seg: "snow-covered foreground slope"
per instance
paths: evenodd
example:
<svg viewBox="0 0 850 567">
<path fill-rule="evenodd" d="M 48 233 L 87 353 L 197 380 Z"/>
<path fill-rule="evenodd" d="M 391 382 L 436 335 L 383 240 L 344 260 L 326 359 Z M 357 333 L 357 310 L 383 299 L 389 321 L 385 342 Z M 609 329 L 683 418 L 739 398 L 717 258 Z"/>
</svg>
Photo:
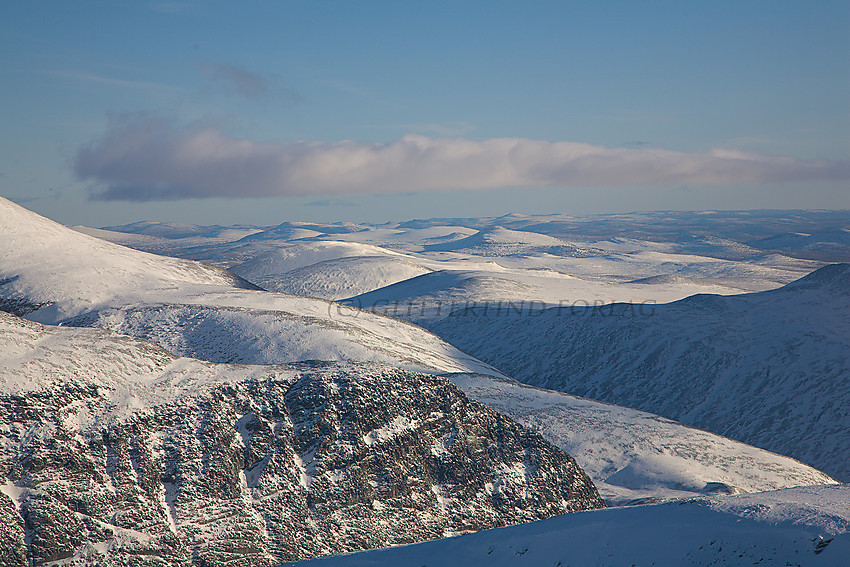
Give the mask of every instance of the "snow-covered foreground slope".
<svg viewBox="0 0 850 567">
<path fill-rule="evenodd" d="M 217 362 L 280 363 L 311 359 L 377 361 L 419 370 L 448 372 L 467 371 L 499 374 L 416 325 L 365 312 L 357 312 L 327 301 L 291 295 L 251 290 L 249 283 L 225 270 L 196 262 L 158 256 L 108 243 L 67 228 L 0 198 L 0 225 L 4 226 L 0 247 L 0 308 L 40 322 L 101 326 L 150 340 L 176 353 Z"/>
<path fill-rule="evenodd" d="M 670 304 L 647 307 L 620 305 L 553 309 L 531 315 L 460 312 L 431 326 L 435 332 L 470 353 L 526 383 L 650 411 L 798 459 L 845 481 L 850 477 L 850 343 L 850 264 L 830 265 L 780 289 L 736 296 L 698 295 Z"/>
<path fill-rule="evenodd" d="M 716 565 L 846 566 L 850 560 L 850 486 L 798 488 L 766 493 L 697 499 L 691 501 L 586 512 L 420 544 L 326 558 L 298 563 L 306 567 L 395 567 L 544 566 L 653 565 L 659 567 L 676 567 Z"/>
<path fill-rule="evenodd" d="M 567 454 L 504 416 L 466 397 L 446 379 L 378 364 L 313 362 L 284 366 L 218 365 L 174 356 L 148 342 L 100 330 L 49 327 L 0 312 L 0 528 L 0 565 L 11 567 L 36 565 L 181 566 L 269 566 L 288 560 L 437 538 L 446 535 L 523 522 L 603 505 L 592 484 Z"/>
<path fill-rule="evenodd" d="M 620 505 L 638 502 L 690 497 L 713 493 L 756 492 L 796 486 L 835 483 L 829 476 L 793 459 L 765 451 L 734 440 L 648 413 L 484 375 L 454 374 L 447 376 L 469 397 L 487 405 L 538 431 L 548 440 L 571 454 L 591 478 L 608 505 Z"/>
</svg>

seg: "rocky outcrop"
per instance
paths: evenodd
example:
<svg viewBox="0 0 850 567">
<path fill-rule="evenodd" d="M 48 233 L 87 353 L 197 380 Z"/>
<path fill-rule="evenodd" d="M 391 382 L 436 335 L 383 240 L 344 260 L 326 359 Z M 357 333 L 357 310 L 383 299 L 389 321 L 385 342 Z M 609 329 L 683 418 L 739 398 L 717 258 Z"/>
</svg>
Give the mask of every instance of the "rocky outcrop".
<svg viewBox="0 0 850 567">
<path fill-rule="evenodd" d="M 381 365 L 318 362 L 266 367 L 227 367 L 243 377 L 174 392 L 174 381 L 143 399 L 79 378 L 44 377 L 54 386 L 24 393 L 4 393 L 0 398 L 3 414 L 2 472 L 7 480 L 0 501 L 0 561 L 5 565 L 42 565 L 63 559 L 66 564 L 107 565 L 273 565 L 287 560 L 438 538 L 451 534 L 545 518 L 555 514 L 604 506 L 591 482 L 567 454 L 497 412 L 467 398 L 446 379 Z"/>
</svg>

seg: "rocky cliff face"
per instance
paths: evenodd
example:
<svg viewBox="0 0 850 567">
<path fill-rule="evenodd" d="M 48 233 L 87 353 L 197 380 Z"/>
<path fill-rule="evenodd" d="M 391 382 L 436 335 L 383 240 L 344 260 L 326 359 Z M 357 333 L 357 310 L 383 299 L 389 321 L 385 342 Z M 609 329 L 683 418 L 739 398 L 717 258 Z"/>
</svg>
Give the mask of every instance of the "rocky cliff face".
<svg viewBox="0 0 850 567">
<path fill-rule="evenodd" d="M 146 342 L 123 338 L 111 349 L 110 334 L 92 330 L 46 328 L 14 318 L 17 326 L 39 334 L 30 340 L 40 348 L 21 348 L 11 356 L 22 364 L 0 366 L 5 385 L 2 394 L 2 470 L 6 483 L 0 498 L 0 565 L 42 565 L 61 560 L 66 564 L 109 565 L 271 565 L 294 559 L 431 539 L 455 533 L 511 524 L 604 505 L 590 481 L 567 454 L 490 408 L 470 400 L 445 379 L 376 364 L 316 363 L 263 367 L 216 365 L 173 357 Z M 80 350 L 80 359 L 64 364 L 48 353 L 63 354 L 49 336 L 67 332 L 98 339 L 97 357 Z M 105 368 L 122 357 L 133 362 L 128 372 L 146 372 L 155 377 L 138 390 L 119 380 L 111 383 L 91 368 Z M 7 330 L 13 318 L 2 316 Z"/>
</svg>

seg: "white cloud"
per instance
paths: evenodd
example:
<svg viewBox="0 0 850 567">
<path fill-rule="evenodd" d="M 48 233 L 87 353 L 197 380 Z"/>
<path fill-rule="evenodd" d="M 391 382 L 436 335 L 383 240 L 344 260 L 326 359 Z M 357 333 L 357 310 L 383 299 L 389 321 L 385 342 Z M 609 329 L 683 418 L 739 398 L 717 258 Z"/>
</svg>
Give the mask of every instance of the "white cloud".
<svg viewBox="0 0 850 567">
<path fill-rule="evenodd" d="M 79 150 L 75 170 L 81 178 L 101 182 L 106 188 L 93 196 L 98 199 L 139 201 L 212 197 L 261 197 L 282 195 L 391 193 L 436 190 L 555 186 L 714 185 L 850 178 L 850 164 L 846 161 L 807 161 L 726 150 L 692 153 L 650 148 L 610 148 L 575 142 L 556 142 L 519 138 L 499 138 L 480 140 L 409 135 L 387 143 L 370 143 L 347 140 L 338 142 L 260 142 L 230 137 L 211 125 L 179 128 L 165 118 L 138 116 L 115 121 L 101 139 Z"/>
</svg>

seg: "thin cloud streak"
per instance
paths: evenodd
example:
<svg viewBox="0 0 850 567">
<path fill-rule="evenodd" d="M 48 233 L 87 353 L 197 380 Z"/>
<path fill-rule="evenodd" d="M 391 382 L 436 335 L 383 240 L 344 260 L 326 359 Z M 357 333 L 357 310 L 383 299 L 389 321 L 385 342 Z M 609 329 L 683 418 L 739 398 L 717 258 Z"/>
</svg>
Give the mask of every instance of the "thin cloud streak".
<svg viewBox="0 0 850 567">
<path fill-rule="evenodd" d="M 43 72 L 44 74 L 60 78 L 83 82 L 92 83 L 116 87 L 136 89 L 158 90 L 165 91 L 183 91 L 181 87 L 152 82 L 126 80 L 102 76 L 90 73 L 61 70 L 49 70 Z"/>
<path fill-rule="evenodd" d="M 610 148 L 575 142 L 556 142 L 519 138 L 475 140 L 408 135 L 388 143 L 302 141 L 281 143 L 259 142 L 226 136 L 217 127 L 198 125 L 180 128 L 164 118 L 144 116 L 116 120 L 102 138 L 79 150 L 75 164 L 77 176 L 102 184 L 106 188 L 91 195 L 96 200 L 142 201 L 218 197 L 257 197 L 322 194 L 382 194 L 432 190 L 489 189 L 508 187 L 642 186 L 719 185 L 814 180 L 850 180 L 850 161 L 810 161 L 725 150 L 691 153 L 653 148 Z"/>
</svg>

